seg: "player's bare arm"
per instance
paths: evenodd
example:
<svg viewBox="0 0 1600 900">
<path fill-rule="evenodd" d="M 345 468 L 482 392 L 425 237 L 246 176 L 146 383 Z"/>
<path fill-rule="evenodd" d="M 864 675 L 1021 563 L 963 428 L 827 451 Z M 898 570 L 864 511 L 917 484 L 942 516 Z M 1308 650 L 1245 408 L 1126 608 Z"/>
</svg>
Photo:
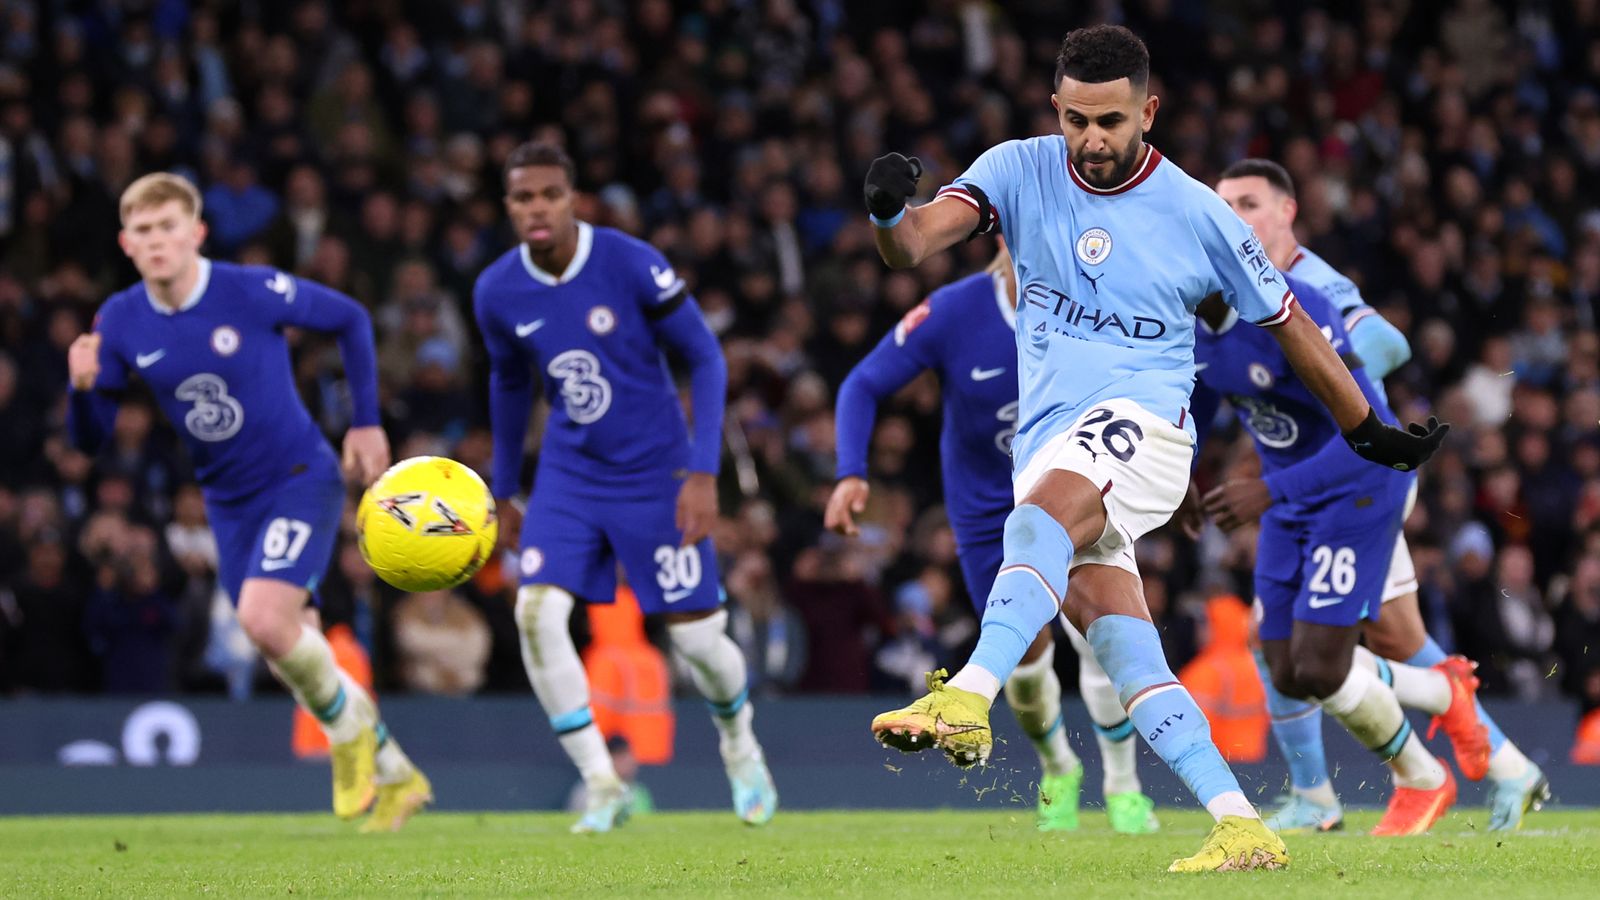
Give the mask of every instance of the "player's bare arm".
<svg viewBox="0 0 1600 900">
<path fill-rule="evenodd" d="M 1380 420 L 1351 376 L 1344 362 L 1334 350 L 1313 320 L 1296 306 L 1288 320 L 1271 331 L 1297 374 L 1311 391 L 1329 410 L 1354 451 L 1367 460 L 1404 471 L 1413 470 L 1429 459 L 1443 441 L 1450 427 L 1431 417 L 1427 426 L 1412 423 L 1406 431 L 1386 425 Z"/>
<path fill-rule="evenodd" d="M 915 267 L 930 256 L 946 249 L 970 235 L 979 224 L 980 213 L 968 203 L 940 200 L 918 207 L 907 207 L 906 202 L 915 192 L 923 170 L 918 158 L 891 153 L 875 160 L 869 169 L 865 184 L 866 205 L 873 218 L 876 245 L 885 263 L 894 269 Z"/>
</svg>

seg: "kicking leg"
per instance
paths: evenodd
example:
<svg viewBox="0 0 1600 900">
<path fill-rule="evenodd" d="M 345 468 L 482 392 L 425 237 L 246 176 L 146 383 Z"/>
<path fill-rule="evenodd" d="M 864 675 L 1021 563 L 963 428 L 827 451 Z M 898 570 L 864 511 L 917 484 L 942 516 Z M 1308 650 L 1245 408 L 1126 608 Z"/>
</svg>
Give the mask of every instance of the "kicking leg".
<svg viewBox="0 0 1600 900">
<path fill-rule="evenodd" d="M 748 824 L 763 824 L 771 819 L 777 808 L 777 794 L 752 727 L 753 709 L 748 699 L 746 662 L 736 643 L 726 634 L 727 612 L 719 608 L 698 612 L 676 613 L 667 615 L 669 633 L 674 647 L 689 663 L 693 680 L 711 708 L 713 722 L 720 734 L 719 747 L 734 795 L 735 812 Z"/>
<path fill-rule="evenodd" d="M 1003 686 L 1008 704 L 1038 753 L 1042 769 L 1038 805 L 1038 827 L 1040 831 L 1075 830 L 1078 826 L 1078 813 L 1083 767 L 1067 740 L 1061 704 L 1061 686 L 1054 667 L 1055 645 L 1048 625 L 1036 637 L 1020 663 Z"/>
<path fill-rule="evenodd" d="M 559 741 L 585 782 L 589 800 L 585 815 L 571 828 L 575 832 L 606 832 L 626 820 L 629 801 L 627 791 L 617 775 L 603 736 L 593 721 L 587 677 L 570 635 L 569 622 L 576 599 L 564 589 L 544 583 L 520 587 L 515 613 L 525 671 Z"/>
<path fill-rule="evenodd" d="M 1079 690 L 1092 719 L 1103 768 L 1103 789 L 1108 819 L 1114 831 L 1127 834 L 1153 833 L 1159 829 L 1152 799 L 1143 793 L 1137 769 L 1135 729 L 1120 701 L 1116 688 L 1095 659 L 1093 649 L 1082 635 L 1063 618 L 1063 624 L 1079 659 Z M 1080 590 L 1083 579 L 1077 579 L 1069 592 Z"/>
</svg>

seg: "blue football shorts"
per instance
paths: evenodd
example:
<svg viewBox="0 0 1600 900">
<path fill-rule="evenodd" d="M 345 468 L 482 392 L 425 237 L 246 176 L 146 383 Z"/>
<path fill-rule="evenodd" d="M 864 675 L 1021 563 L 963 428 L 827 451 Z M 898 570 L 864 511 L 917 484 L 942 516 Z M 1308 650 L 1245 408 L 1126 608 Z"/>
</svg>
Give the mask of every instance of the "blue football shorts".
<svg viewBox="0 0 1600 900">
<path fill-rule="evenodd" d="M 520 584 L 548 584 L 560 587 L 590 603 L 612 603 L 615 598 L 619 563 L 645 615 L 715 609 L 722 601 L 715 550 L 709 537 L 691 546 L 681 546 L 682 534 L 676 523 L 677 497 L 684 479 L 668 476 L 662 478 L 659 490 L 638 492 L 625 497 L 608 496 L 601 486 L 576 484 L 555 473 L 538 479 L 524 515 L 519 560 Z"/>
</svg>

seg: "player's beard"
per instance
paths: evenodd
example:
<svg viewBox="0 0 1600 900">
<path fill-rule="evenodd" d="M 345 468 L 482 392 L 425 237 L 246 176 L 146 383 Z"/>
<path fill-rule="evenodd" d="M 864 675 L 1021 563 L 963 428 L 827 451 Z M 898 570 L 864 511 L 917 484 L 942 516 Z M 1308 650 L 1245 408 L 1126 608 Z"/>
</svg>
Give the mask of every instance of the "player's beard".
<svg viewBox="0 0 1600 900">
<path fill-rule="evenodd" d="M 1080 177 L 1091 186 L 1102 189 L 1114 188 L 1124 183 L 1133 175 L 1143 145 L 1142 131 L 1136 133 L 1125 151 L 1115 158 L 1115 164 L 1109 174 L 1102 176 L 1089 174 L 1078 160 L 1071 161 Z"/>
</svg>

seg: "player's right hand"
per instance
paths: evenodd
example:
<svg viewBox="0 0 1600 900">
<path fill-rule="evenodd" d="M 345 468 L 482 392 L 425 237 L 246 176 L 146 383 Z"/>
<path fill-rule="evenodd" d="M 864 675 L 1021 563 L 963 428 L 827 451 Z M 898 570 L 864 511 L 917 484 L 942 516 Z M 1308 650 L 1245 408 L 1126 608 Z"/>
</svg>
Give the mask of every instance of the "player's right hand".
<svg viewBox="0 0 1600 900">
<path fill-rule="evenodd" d="M 496 515 L 498 520 L 497 549 L 504 551 L 517 551 L 520 546 L 520 535 L 523 516 L 521 508 L 510 498 L 497 498 L 496 503 Z"/>
<path fill-rule="evenodd" d="M 855 536 L 859 534 L 859 529 L 852 516 L 864 513 L 870 490 L 868 483 L 865 479 L 851 476 L 839 481 L 830 497 L 825 510 L 825 526 L 836 533 L 848 536 Z"/>
<path fill-rule="evenodd" d="M 895 151 L 873 160 L 866 176 L 864 190 L 866 206 L 871 214 L 881 219 L 889 219 L 898 214 L 904 207 L 908 198 L 915 194 L 918 181 L 923 171 L 922 163 L 915 157 L 907 157 Z"/>
<path fill-rule="evenodd" d="M 89 391 L 93 389 L 100 370 L 99 353 L 102 338 L 100 334 L 92 332 L 78 336 L 70 345 L 68 353 L 69 379 L 73 388 L 80 391 Z"/>
<path fill-rule="evenodd" d="M 1378 417 L 1375 411 L 1369 410 L 1369 415 L 1362 423 L 1344 435 L 1349 445 L 1356 454 L 1369 461 L 1401 471 L 1414 471 L 1431 457 L 1442 443 L 1450 428 L 1449 423 L 1441 423 L 1437 417 L 1430 417 L 1426 426 L 1413 423 L 1405 430 L 1385 424 Z"/>
</svg>

